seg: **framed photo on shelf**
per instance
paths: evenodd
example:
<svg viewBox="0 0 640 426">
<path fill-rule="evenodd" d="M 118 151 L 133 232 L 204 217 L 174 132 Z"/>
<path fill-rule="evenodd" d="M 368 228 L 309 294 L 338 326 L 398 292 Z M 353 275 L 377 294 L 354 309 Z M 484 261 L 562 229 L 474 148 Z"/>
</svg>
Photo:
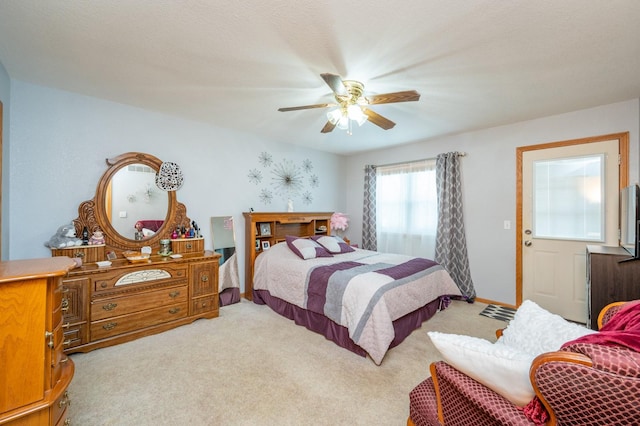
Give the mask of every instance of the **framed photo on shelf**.
<svg viewBox="0 0 640 426">
<path fill-rule="evenodd" d="M 256 239 L 255 246 L 255 250 L 258 251 L 260 250 L 260 245 L 261 241 L 258 239 Z"/>
<path fill-rule="evenodd" d="M 261 246 L 262 244 L 262 250 L 268 250 L 270 247 L 270 242 L 267 240 L 263 241 L 262 240 Z"/>
<path fill-rule="evenodd" d="M 271 234 L 271 230 L 270 223 L 261 223 L 260 226 L 260 235 L 265 236 L 270 236 Z"/>
</svg>

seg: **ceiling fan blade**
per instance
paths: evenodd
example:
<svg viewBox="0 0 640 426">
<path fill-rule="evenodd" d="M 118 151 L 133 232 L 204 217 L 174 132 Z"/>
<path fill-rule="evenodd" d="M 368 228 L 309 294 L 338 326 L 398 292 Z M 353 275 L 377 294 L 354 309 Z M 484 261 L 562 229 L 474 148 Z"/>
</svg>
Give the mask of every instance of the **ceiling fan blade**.
<svg viewBox="0 0 640 426">
<path fill-rule="evenodd" d="M 363 113 L 367 116 L 369 121 L 385 130 L 388 130 L 394 127 L 396 123 L 395 123 L 388 119 L 371 110 L 366 108 L 362 108 Z"/>
<path fill-rule="evenodd" d="M 340 76 L 333 74 L 328 73 L 324 73 L 320 75 L 326 83 L 332 90 L 336 95 L 344 96 L 349 95 Z"/>
<path fill-rule="evenodd" d="M 328 133 L 332 131 L 333 131 L 336 126 L 336 124 L 332 124 L 329 120 L 325 125 L 321 131 L 321 133 Z"/>
<path fill-rule="evenodd" d="M 420 94 L 414 90 L 406 91 L 366 96 L 364 97 L 368 104 L 372 105 L 375 104 L 394 103 L 401 102 L 418 101 L 420 98 Z"/>
<path fill-rule="evenodd" d="M 293 107 L 279 108 L 278 111 L 284 112 L 300 110 L 307 109 L 319 108 L 332 107 L 337 105 L 334 103 L 325 103 L 323 104 L 318 104 L 302 106 Z"/>
</svg>

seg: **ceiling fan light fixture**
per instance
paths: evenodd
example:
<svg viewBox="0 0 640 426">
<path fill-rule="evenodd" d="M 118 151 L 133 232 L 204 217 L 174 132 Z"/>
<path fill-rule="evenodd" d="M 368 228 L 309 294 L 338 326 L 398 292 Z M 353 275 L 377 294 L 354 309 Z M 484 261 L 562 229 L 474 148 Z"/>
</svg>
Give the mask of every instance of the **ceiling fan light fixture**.
<svg viewBox="0 0 640 426">
<path fill-rule="evenodd" d="M 350 119 L 356 121 L 360 127 L 365 122 L 366 122 L 368 117 L 364 114 L 361 107 L 357 105 L 350 105 L 347 109 L 347 114 L 349 118 Z"/>
<path fill-rule="evenodd" d="M 336 125 L 339 129 L 344 130 L 348 130 L 349 128 L 349 119 L 346 115 L 342 115 Z"/>
<path fill-rule="evenodd" d="M 337 108 L 327 113 L 327 118 L 330 123 L 336 126 L 343 116 L 343 114 L 340 108 Z"/>
</svg>

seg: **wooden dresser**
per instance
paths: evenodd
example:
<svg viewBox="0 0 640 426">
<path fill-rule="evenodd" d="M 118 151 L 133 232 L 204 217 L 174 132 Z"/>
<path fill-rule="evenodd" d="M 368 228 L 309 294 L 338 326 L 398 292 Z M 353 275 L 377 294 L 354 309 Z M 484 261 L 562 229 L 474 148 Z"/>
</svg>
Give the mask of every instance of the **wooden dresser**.
<svg viewBox="0 0 640 426">
<path fill-rule="evenodd" d="M 70 425 L 66 410 L 70 401 L 66 390 L 72 379 L 74 372 L 73 362 L 63 353 L 63 288 L 61 282 L 67 272 L 75 263 L 68 257 L 51 258 L 0 262 L 0 425 Z"/>
<path fill-rule="evenodd" d="M 85 263 L 80 267 L 69 272 L 63 280 L 65 295 L 63 301 L 65 308 L 64 351 L 68 353 L 83 352 L 124 342 L 177 327 L 201 318 L 213 318 L 219 315 L 218 282 L 219 254 L 207 251 L 196 253 L 186 253 L 180 258 L 174 259 L 157 255 L 151 257 L 148 262 L 132 263 L 125 259 L 114 259 L 111 266 L 101 267 L 94 263 Z"/>
<path fill-rule="evenodd" d="M 593 329 L 597 329 L 597 319 L 601 310 L 610 303 L 640 299 L 640 287 L 639 283 L 640 271 L 640 260 L 634 260 L 628 252 L 621 247 L 617 247 L 594 245 L 587 245 L 587 326 Z"/>
<path fill-rule="evenodd" d="M 204 250 L 204 241 L 195 222 L 190 220 L 186 213 L 186 206 L 177 200 L 175 190 L 161 190 L 157 185 L 157 174 L 163 164 L 160 159 L 145 153 L 132 152 L 106 159 L 107 169 L 99 181 L 94 199 L 83 201 L 78 208 L 78 217 L 73 222 L 76 235 L 101 231 L 105 244 L 67 247 L 52 247 L 52 256 L 65 256 L 81 259 L 81 266 L 72 270 L 63 278 L 64 340 L 64 353 L 84 352 L 121 343 L 174 328 L 201 318 L 216 318 L 219 313 L 218 279 L 220 254 Z M 151 234 L 135 239 L 133 219 L 153 219 L 161 225 Z M 147 180 L 148 198 L 135 196 L 136 185 L 141 185 L 142 179 Z M 185 231 L 191 227 L 196 235 L 192 238 L 171 239 L 175 231 Z M 170 240 L 170 253 L 160 250 Z M 112 262 L 106 266 L 97 265 L 108 260 Z M 143 252 L 151 256 L 143 259 Z"/>
<path fill-rule="evenodd" d="M 287 235 L 307 238 L 316 235 L 330 235 L 330 223 L 332 212 L 301 212 L 297 213 L 267 212 L 243 212 L 245 223 L 245 298 L 252 301 L 253 289 L 253 273 L 255 260 L 267 247 L 283 241 Z"/>
</svg>

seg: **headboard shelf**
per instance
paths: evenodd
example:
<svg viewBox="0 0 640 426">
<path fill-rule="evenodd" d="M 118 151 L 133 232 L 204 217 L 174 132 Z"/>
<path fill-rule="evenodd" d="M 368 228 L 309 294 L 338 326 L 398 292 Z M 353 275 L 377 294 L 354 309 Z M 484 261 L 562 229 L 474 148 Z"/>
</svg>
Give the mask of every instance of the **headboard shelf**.
<svg viewBox="0 0 640 426">
<path fill-rule="evenodd" d="M 333 212 L 298 212 L 294 213 L 284 212 L 244 212 L 245 224 L 245 298 L 252 301 L 254 261 L 263 251 L 263 244 L 270 246 L 285 240 L 287 235 L 302 237 L 310 237 L 314 235 L 330 235 L 330 219 Z"/>
</svg>

